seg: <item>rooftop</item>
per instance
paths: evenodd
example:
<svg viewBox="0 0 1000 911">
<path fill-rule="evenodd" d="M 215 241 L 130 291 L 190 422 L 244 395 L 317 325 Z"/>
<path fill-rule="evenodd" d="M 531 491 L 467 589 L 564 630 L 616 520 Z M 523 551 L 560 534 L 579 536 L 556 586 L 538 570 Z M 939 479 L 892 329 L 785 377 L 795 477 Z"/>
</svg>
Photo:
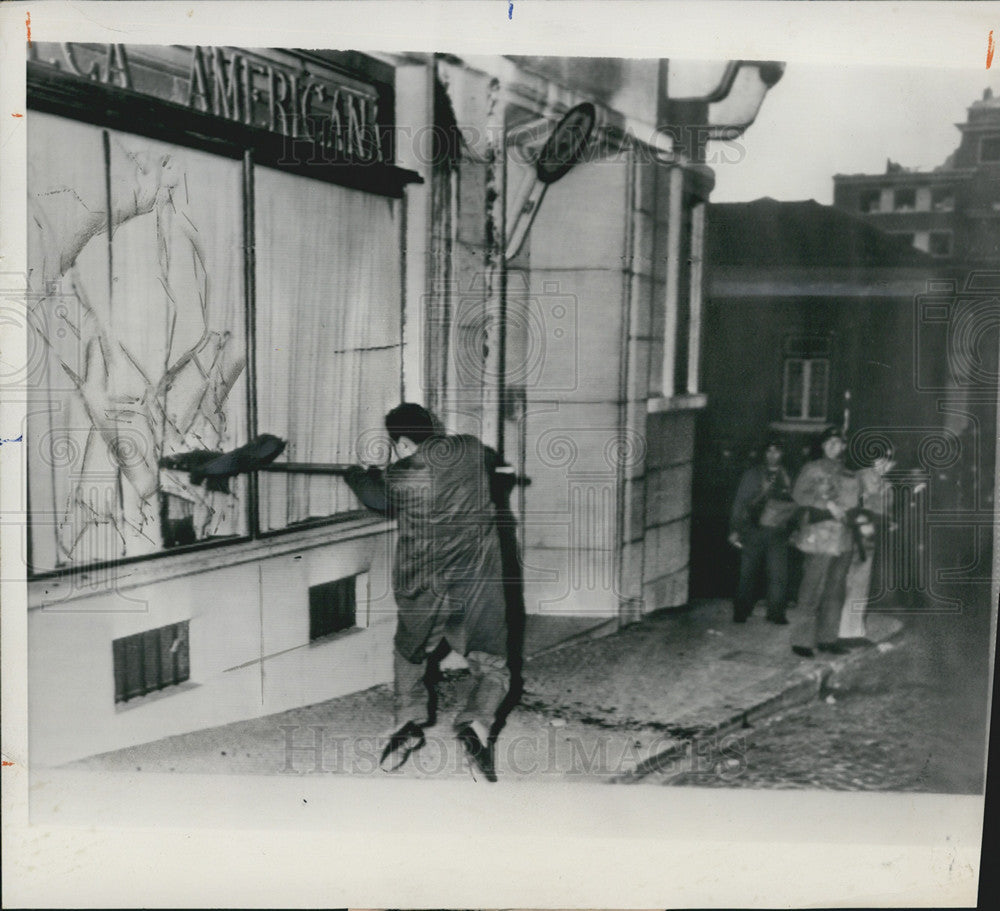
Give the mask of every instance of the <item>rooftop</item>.
<svg viewBox="0 0 1000 911">
<path fill-rule="evenodd" d="M 991 88 L 985 88 L 982 98 L 972 102 L 968 109 L 967 121 L 954 125 L 963 133 L 970 131 L 975 132 L 992 131 L 1000 122 L 1000 98 L 994 96 Z M 932 174 L 938 177 L 946 177 L 948 172 L 958 170 L 967 171 L 971 168 L 955 169 L 955 162 L 959 150 L 955 150 L 942 164 L 929 171 L 922 171 L 918 168 L 909 168 L 887 158 L 885 171 L 881 174 L 836 174 L 833 179 L 843 179 L 880 178 L 889 177 L 904 181 L 909 176 L 923 179 Z"/>
<path fill-rule="evenodd" d="M 983 93 L 982 98 L 973 102 L 970 107 L 969 111 L 986 109 L 995 110 L 1000 110 L 1000 98 L 994 96 L 991 88 L 986 88 Z"/>
<path fill-rule="evenodd" d="M 832 207 L 822 205 L 813 200 L 781 202 L 768 196 L 751 202 L 711 204 L 709 210 L 706 254 L 710 262 L 720 265 L 807 267 L 916 267 L 930 265 L 932 258 L 914 248 L 907 239 L 878 230 L 865 221 Z"/>
</svg>

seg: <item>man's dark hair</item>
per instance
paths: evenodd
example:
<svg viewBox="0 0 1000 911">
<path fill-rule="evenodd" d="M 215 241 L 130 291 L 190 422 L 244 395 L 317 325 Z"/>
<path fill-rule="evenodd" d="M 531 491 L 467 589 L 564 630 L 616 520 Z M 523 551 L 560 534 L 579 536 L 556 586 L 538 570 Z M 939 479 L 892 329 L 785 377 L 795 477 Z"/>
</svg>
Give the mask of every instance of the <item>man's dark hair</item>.
<svg viewBox="0 0 1000 911">
<path fill-rule="evenodd" d="M 777 435 L 769 435 L 764 438 L 762 449 L 763 452 L 772 447 L 784 452 L 786 447 L 783 438 Z"/>
<path fill-rule="evenodd" d="M 828 426 L 821 434 L 818 441 L 820 446 L 832 438 L 839 438 L 842 442 L 846 443 L 846 435 L 839 427 L 833 426 Z"/>
<path fill-rule="evenodd" d="M 402 403 L 391 410 L 385 417 L 385 426 L 393 443 L 397 443 L 402 436 L 406 436 L 418 445 L 433 435 L 435 431 L 433 419 L 428 411 L 420 405 L 415 403 Z"/>
</svg>

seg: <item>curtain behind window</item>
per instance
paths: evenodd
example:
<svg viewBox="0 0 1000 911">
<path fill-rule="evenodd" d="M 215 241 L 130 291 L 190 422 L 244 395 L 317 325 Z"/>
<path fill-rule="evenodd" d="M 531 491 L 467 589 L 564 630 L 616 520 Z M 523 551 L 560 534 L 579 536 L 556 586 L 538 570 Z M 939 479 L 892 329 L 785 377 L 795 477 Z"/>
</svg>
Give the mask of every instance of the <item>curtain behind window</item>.
<svg viewBox="0 0 1000 911">
<path fill-rule="evenodd" d="M 401 317 L 400 256 L 396 201 L 260 167 L 255 169 L 255 210 L 258 426 L 261 433 L 272 433 L 289 440 L 282 462 L 358 462 L 360 447 L 383 431 L 383 415 L 399 401 L 401 368 Z M 333 476 L 260 474 L 261 530 L 277 530 L 295 523 L 363 508 L 341 479 Z"/>
<path fill-rule="evenodd" d="M 226 493 L 192 486 L 186 473 L 159 470 L 161 457 L 197 449 L 223 451 L 245 442 L 245 335 L 243 313 L 241 168 L 237 162 L 32 111 L 29 117 L 29 310 L 43 364 L 31 381 L 32 406 L 28 424 L 32 567 L 36 571 L 139 556 L 206 539 L 247 533 L 240 479 Z"/>
</svg>

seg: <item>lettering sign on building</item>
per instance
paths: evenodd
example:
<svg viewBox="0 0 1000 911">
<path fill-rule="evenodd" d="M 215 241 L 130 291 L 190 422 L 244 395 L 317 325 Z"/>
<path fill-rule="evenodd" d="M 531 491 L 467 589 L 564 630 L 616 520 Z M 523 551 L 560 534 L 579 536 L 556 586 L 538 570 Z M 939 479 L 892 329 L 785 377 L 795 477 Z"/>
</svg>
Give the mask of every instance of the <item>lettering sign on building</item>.
<svg viewBox="0 0 1000 911">
<path fill-rule="evenodd" d="M 89 80 L 118 90 L 153 97 L 252 128 L 315 144 L 325 161 L 368 164 L 387 161 L 385 112 L 380 112 L 378 88 L 333 69 L 307 53 L 277 50 L 252 50 L 227 47 L 140 46 L 113 44 L 65 44 L 33 42 L 29 47 L 29 67 L 59 72 L 73 78 Z"/>
</svg>

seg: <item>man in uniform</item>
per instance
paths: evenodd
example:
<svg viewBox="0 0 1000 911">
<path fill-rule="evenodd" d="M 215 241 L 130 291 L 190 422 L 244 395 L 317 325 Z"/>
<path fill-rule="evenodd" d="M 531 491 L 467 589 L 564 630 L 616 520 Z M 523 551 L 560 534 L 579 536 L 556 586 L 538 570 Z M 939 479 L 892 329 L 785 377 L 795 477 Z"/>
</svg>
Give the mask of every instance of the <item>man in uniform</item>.
<svg viewBox="0 0 1000 911">
<path fill-rule="evenodd" d="M 846 445 L 843 432 L 836 428 L 828 428 L 820 439 L 822 458 L 806 463 L 794 484 L 793 498 L 803 509 L 806 520 L 791 541 L 804 554 L 803 575 L 798 596 L 798 608 L 809 617 L 807 623 L 797 627 L 792 650 L 803 657 L 812 657 L 815 650 L 839 654 L 847 650 L 838 642 L 841 613 L 846 593 L 846 580 L 852 557 L 854 542 L 849 525 L 849 512 L 858 507 L 860 488 L 857 477 L 845 468 L 842 459 Z"/>
</svg>

